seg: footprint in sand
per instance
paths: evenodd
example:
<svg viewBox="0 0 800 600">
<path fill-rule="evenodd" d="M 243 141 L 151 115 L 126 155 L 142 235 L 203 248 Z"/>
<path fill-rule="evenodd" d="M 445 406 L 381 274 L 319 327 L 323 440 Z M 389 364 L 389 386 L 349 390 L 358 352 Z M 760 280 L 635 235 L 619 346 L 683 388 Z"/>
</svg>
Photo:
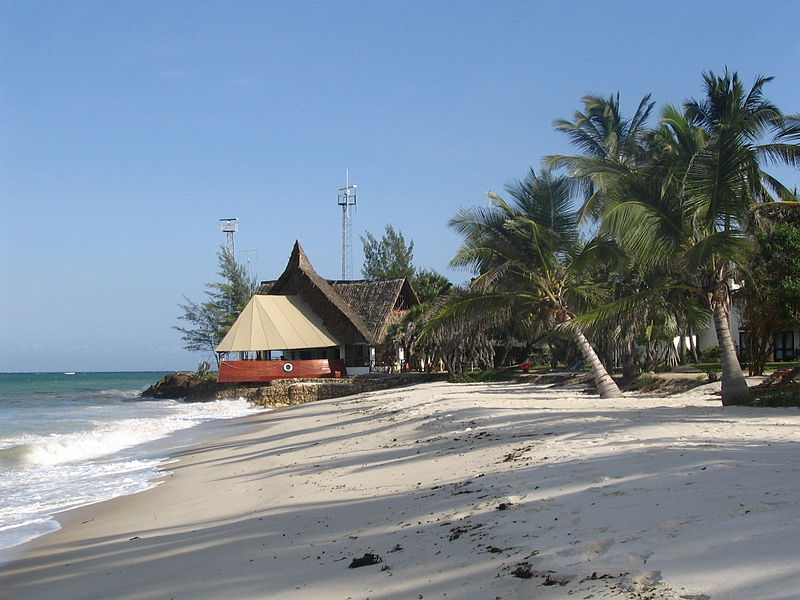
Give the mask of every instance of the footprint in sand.
<svg viewBox="0 0 800 600">
<path fill-rule="evenodd" d="M 600 555 L 605 554 L 608 550 L 614 543 L 614 539 L 606 539 L 602 540 L 599 540 L 589 545 L 588 550 L 596 555 Z"/>
<path fill-rule="evenodd" d="M 682 526 L 692 522 L 692 521 L 697 520 L 693 517 L 682 519 L 673 519 L 665 521 L 659 524 L 657 528 L 664 530 L 668 530 L 675 529 Z"/>
<path fill-rule="evenodd" d="M 623 537 L 618 541 L 621 543 L 627 543 L 638 540 L 642 534 L 646 533 L 650 530 L 644 529 L 643 530 L 639 530 L 633 533 Z"/>
</svg>

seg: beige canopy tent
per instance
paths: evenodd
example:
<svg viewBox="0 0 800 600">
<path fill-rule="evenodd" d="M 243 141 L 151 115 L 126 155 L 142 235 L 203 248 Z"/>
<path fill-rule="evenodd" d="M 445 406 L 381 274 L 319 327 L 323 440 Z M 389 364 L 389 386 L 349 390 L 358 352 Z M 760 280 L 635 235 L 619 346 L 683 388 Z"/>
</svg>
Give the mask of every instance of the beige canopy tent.
<svg viewBox="0 0 800 600">
<path fill-rule="evenodd" d="M 321 320 L 298 296 L 284 295 L 254 295 L 216 349 L 217 352 L 235 352 L 321 348 L 341 345 L 328 331 Z"/>
</svg>

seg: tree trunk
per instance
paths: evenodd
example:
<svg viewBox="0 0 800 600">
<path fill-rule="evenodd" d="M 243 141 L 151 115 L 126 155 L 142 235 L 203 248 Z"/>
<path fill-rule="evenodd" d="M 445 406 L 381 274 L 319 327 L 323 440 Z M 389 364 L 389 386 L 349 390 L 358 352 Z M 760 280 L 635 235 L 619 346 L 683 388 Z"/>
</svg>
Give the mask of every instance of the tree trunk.
<svg viewBox="0 0 800 600">
<path fill-rule="evenodd" d="M 722 406 L 748 404 L 750 399 L 750 392 L 735 351 L 735 347 L 731 336 L 729 316 L 725 301 L 721 299 L 715 299 L 713 307 L 713 317 L 720 353 L 722 369 Z"/>
<path fill-rule="evenodd" d="M 641 372 L 641 367 L 637 359 L 635 346 L 631 340 L 626 340 L 621 346 L 622 359 L 623 379 L 630 379 L 640 374 Z"/>
<path fill-rule="evenodd" d="M 751 321 L 748 322 L 747 340 L 749 359 L 749 375 L 754 376 L 758 376 L 763 375 L 765 365 L 768 360 L 771 349 L 771 343 L 774 336 L 772 324 L 765 321 L 760 321 L 756 325 Z"/>
<path fill-rule="evenodd" d="M 690 350 L 692 354 L 692 358 L 694 363 L 696 364 L 700 362 L 698 352 L 696 338 L 695 334 L 691 330 L 689 333 L 690 346 Z"/>
<path fill-rule="evenodd" d="M 503 352 L 498 361 L 497 359 L 495 366 L 493 365 L 495 368 L 500 367 L 504 367 L 508 365 L 509 361 L 509 357 L 511 350 L 510 345 L 505 345 L 507 346 L 503 346 Z"/>
<path fill-rule="evenodd" d="M 678 362 L 682 365 L 686 364 L 686 336 L 685 332 L 681 329 L 680 333 L 678 353 Z"/>
<path fill-rule="evenodd" d="M 555 352 L 551 343 L 550 340 L 547 340 L 547 344 L 549 355 L 550 367 L 554 369 L 558 367 L 558 362 L 555 355 Z"/>
<path fill-rule="evenodd" d="M 608 373 L 589 342 L 581 331 L 576 330 L 573 335 L 576 342 L 585 360 L 589 365 L 597 387 L 598 392 L 601 398 L 617 398 L 623 396 L 622 392 Z"/>
</svg>

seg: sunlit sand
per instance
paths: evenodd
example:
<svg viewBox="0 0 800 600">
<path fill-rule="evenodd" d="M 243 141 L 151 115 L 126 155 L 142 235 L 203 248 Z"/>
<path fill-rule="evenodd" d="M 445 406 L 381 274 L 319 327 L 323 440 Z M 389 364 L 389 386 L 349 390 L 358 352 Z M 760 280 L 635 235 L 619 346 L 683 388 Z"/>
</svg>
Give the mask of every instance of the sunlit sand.
<svg viewBox="0 0 800 600">
<path fill-rule="evenodd" d="M 26 546 L 24 558 L 0 569 L 0 595 L 10 598 L 269 599 L 488 598 L 686 598 L 786 600 L 797 595 L 796 557 L 800 552 L 799 470 L 800 411 L 792 409 L 721 408 L 714 383 L 671 397 L 634 395 L 606 401 L 580 391 L 519 384 L 456 385 L 437 383 L 313 403 L 231 422 L 225 430 L 228 436 L 181 454 L 159 487 L 65 514 L 62 530 Z M 352 561 L 369 553 L 375 563 L 350 569 Z"/>
</svg>

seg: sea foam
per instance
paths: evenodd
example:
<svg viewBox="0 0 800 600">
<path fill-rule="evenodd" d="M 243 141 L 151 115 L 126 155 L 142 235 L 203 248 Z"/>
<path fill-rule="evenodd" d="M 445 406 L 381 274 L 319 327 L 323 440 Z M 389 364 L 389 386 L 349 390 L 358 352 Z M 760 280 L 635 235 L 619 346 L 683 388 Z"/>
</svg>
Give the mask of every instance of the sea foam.
<svg viewBox="0 0 800 600">
<path fill-rule="evenodd" d="M 51 516 L 57 512 L 138 492 L 156 485 L 153 480 L 163 474 L 159 469 L 164 463 L 166 454 L 175 447 L 198 441 L 190 435 L 182 433 L 180 441 L 163 442 L 167 437 L 205 422 L 244 416 L 258 411 L 242 399 L 199 403 L 138 399 L 134 393 L 104 390 L 81 395 L 80 402 L 58 407 L 63 413 L 59 419 L 51 415 L 50 433 L 44 433 L 42 427 L 32 428 L 40 433 L 21 432 L 0 438 L 0 549 L 12 547 L 59 528 Z M 159 441 L 158 450 L 152 445 Z"/>
</svg>

